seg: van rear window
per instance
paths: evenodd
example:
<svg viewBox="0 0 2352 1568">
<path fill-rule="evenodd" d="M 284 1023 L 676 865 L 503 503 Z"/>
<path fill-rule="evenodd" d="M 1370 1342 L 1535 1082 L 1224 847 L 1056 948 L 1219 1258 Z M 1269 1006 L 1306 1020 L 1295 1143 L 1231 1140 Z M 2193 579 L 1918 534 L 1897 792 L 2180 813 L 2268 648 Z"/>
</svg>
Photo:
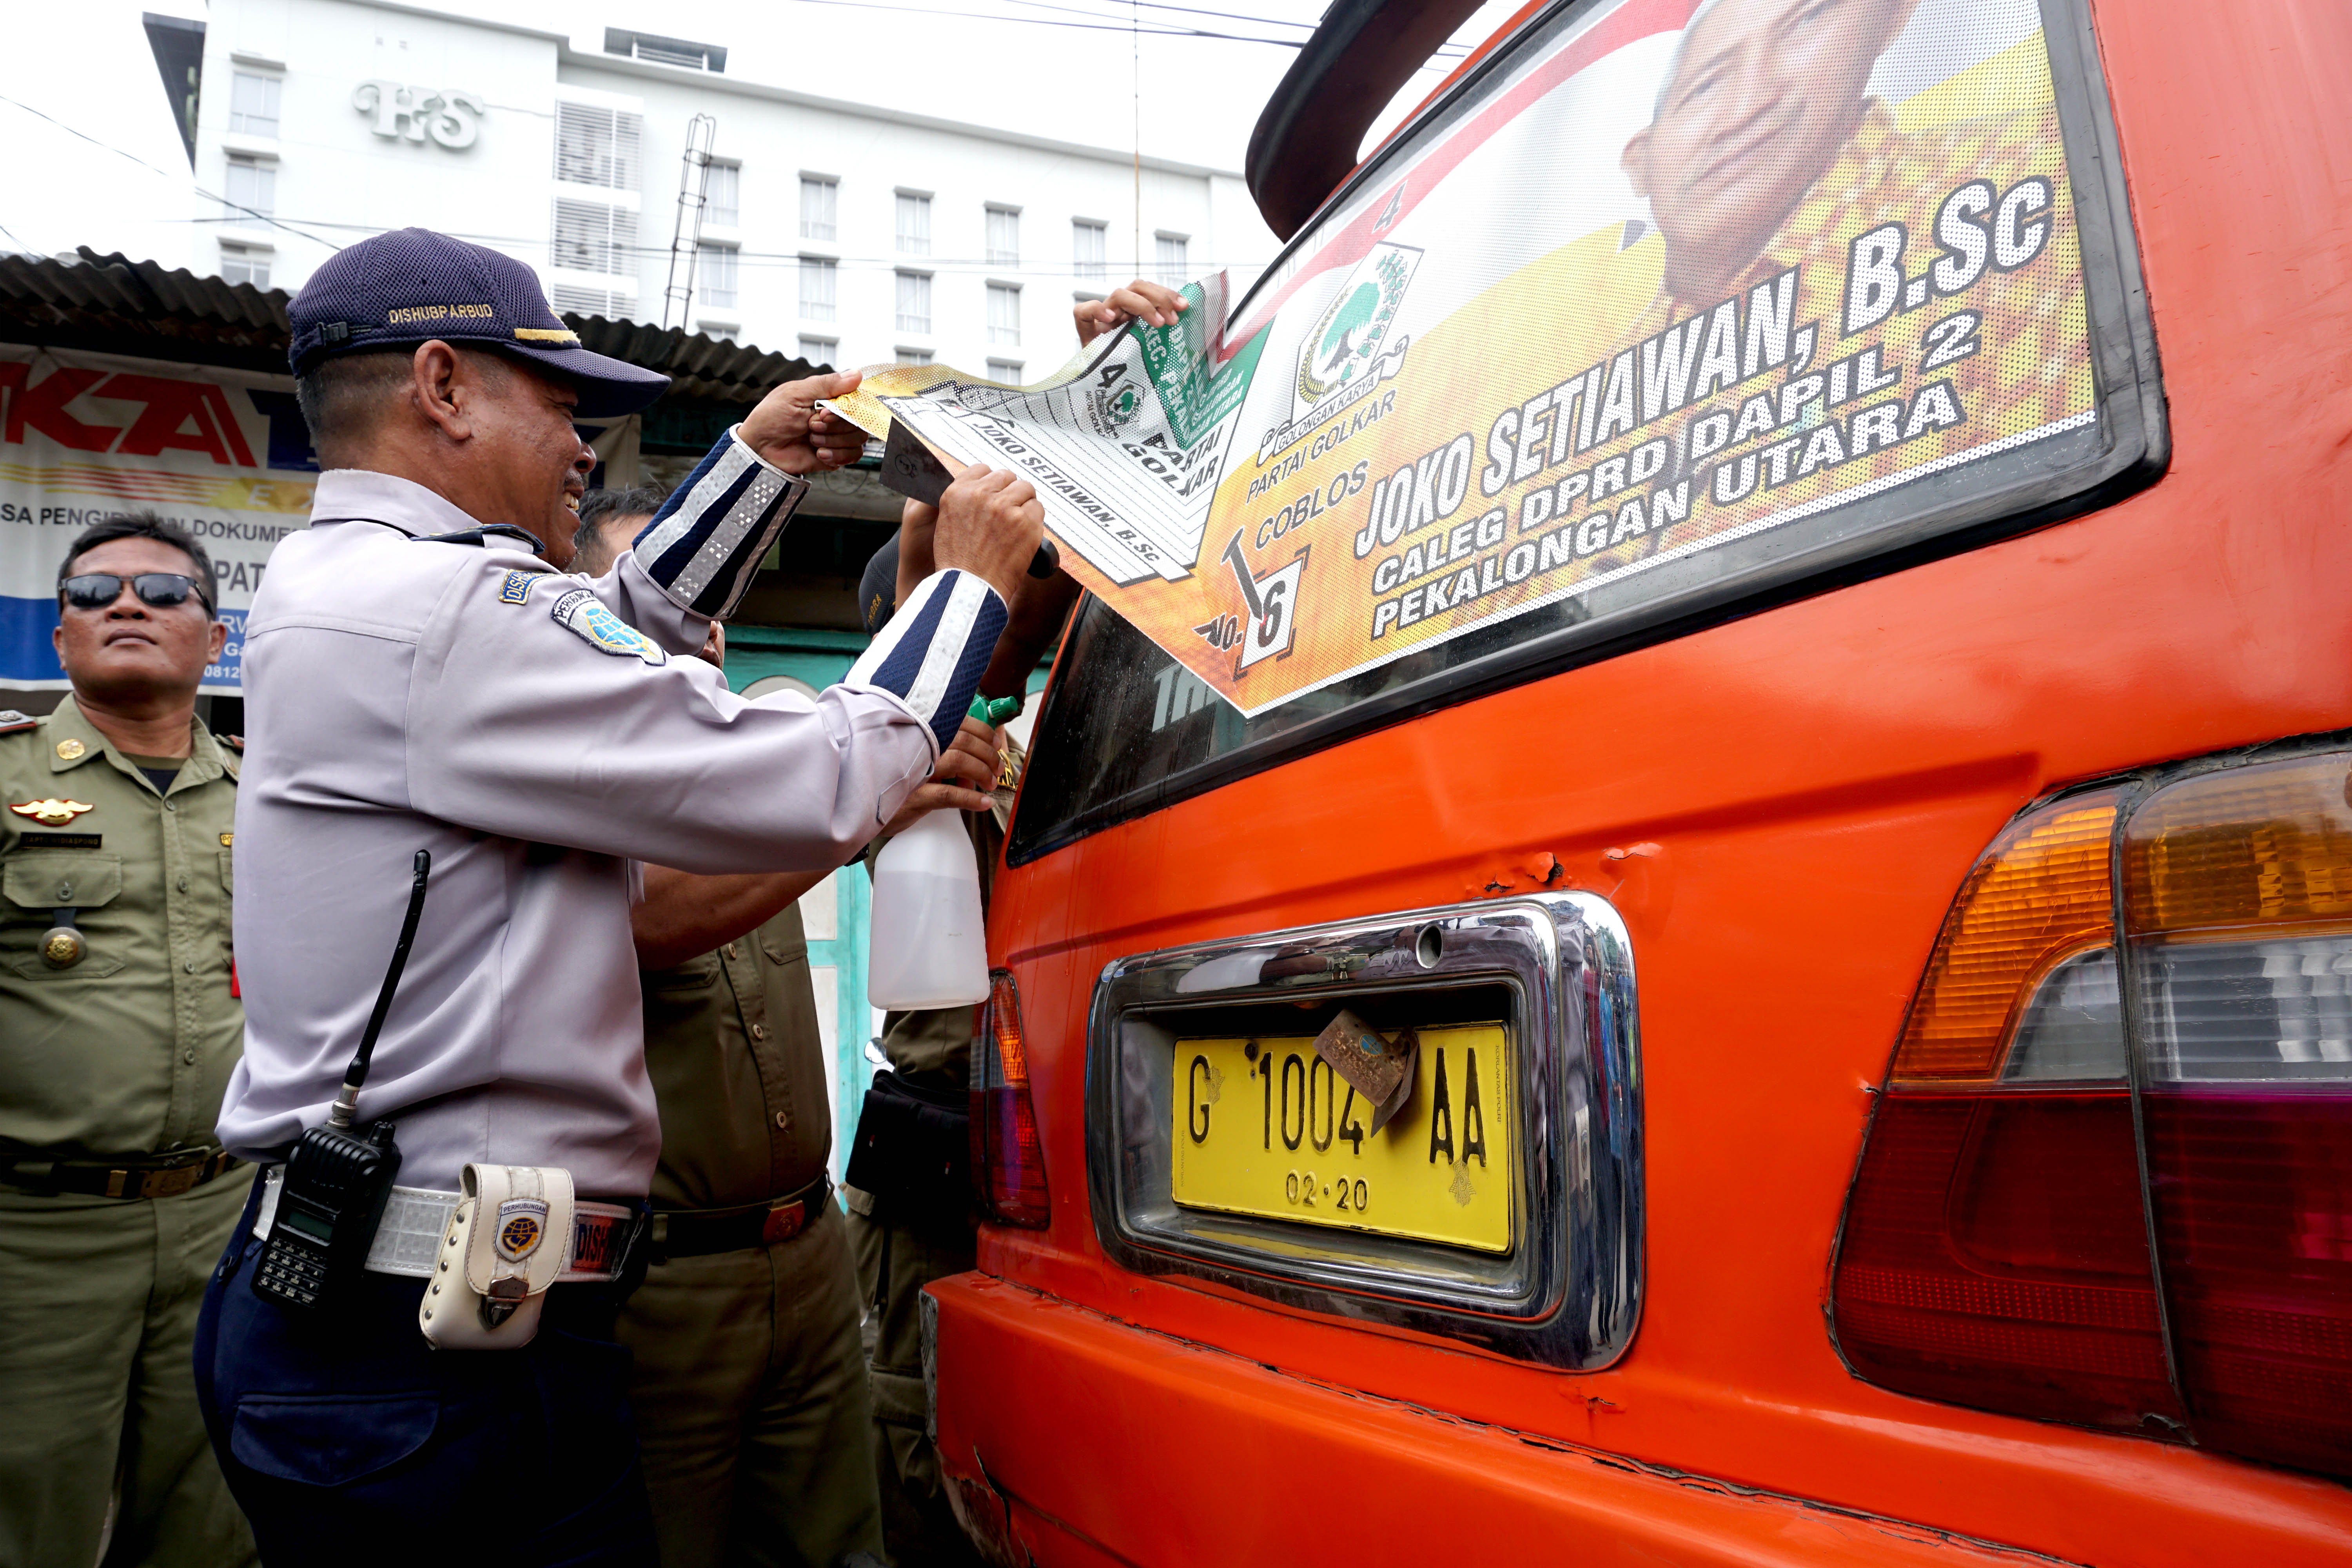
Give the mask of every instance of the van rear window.
<svg viewBox="0 0 2352 1568">
<path fill-rule="evenodd" d="M 1040 726 L 1012 851 L 1016 859 L 1354 732 L 1770 604 L 2105 504 L 2161 472 L 2165 447 L 2153 355 L 2087 15 L 2074 0 L 1571 0 L 1538 16 L 1354 174 L 1234 310 L 1223 338 L 1256 355 L 1198 568 L 1234 577 L 1244 610 L 1174 634 L 1154 604 L 1089 600 L 1076 622 Z"/>
</svg>

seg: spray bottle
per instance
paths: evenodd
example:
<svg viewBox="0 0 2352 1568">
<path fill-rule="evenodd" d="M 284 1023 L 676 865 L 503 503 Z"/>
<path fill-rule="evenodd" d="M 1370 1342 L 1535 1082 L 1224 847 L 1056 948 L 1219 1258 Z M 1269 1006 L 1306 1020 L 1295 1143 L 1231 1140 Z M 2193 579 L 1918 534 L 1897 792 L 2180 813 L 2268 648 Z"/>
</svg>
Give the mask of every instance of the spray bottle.
<svg viewBox="0 0 2352 1568">
<path fill-rule="evenodd" d="M 868 963 L 869 1005 L 883 1011 L 908 1011 L 974 1005 L 987 1000 L 989 983 L 977 854 L 961 811 L 946 807 L 928 813 L 886 845 L 875 858 Z M 995 728 L 1021 713 L 1024 700 L 1016 696 L 993 700 L 975 698 L 969 712 Z"/>
</svg>

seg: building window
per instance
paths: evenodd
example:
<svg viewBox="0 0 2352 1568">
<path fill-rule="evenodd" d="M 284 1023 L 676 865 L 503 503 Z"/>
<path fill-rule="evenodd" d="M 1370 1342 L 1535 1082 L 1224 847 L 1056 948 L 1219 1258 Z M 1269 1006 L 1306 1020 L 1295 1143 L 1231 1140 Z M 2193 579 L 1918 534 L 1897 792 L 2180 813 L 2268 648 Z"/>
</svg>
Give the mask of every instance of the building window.
<svg viewBox="0 0 2352 1568">
<path fill-rule="evenodd" d="M 226 194 L 232 221 L 245 215 L 266 216 L 274 213 L 275 162 L 231 153 L 227 159 Z"/>
<path fill-rule="evenodd" d="M 1020 342 L 1020 288 L 1012 285 L 991 283 L 987 285 L 987 317 L 988 341 L 991 346 L 1018 346 Z"/>
<path fill-rule="evenodd" d="M 705 221 L 721 226 L 737 227 L 740 224 L 740 163 L 714 161 L 709 166 L 706 192 Z"/>
<path fill-rule="evenodd" d="M 899 253 L 910 255 L 928 255 L 930 251 L 930 196 L 899 192 L 896 200 L 896 248 Z"/>
<path fill-rule="evenodd" d="M 635 271 L 636 214 L 629 210 L 599 204 L 559 197 L 555 202 L 551 259 L 555 268 L 614 275 L 633 275 Z"/>
<path fill-rule="evenodd" d="M 1023 384 L 1024 366 L 1022 362 L 1011 361 L 992 358 L 987 361 L 987 373 L 990 380 L 1011 385 L 1018 386 Z"/>
<path fill-rule="evenodd" d="M 740 327 L 735 323 L 706 320 L 698 320 L 697 324 L 700 333 L 716 341 L 733 343 L 740 341 Z"/>
<path fill-rule="evenodd" d="M 1018 267 L 1020 260 L 1019 223 L 1020 215 L 1017 209 L 991 205 L 986 208 L 986 260 L 991 265 Z"/>
<path fill-rule="evenodd" d="M 803 256 L 799 260 L 799 315 L 803 320 L 827 321 L 835 320 L 837 265 L 833 259 Z"/>
<path fill-rule="evenodd" d="M 931 277 L 927 274 L 900 271 L 896 274 L 896 323 L 898 331 L 929 333 L 931 330 Z"/>
<path fill-rule="evenodd" d="M 1073 250 L 1075 275 L 1080 282 L 1107 283 L 1107 226 L 1105 223 L 1081 219 L 1073 221 Z"/>
<path fill-rule="evenodd" d="M 652 62 L 723 74 L 729 52 L 725 47 L 641 33 L 608 26 L 604 32 L 604 51 L 609 54 Z"/>
<path fill-rule="evenodd" d="M 550 292 L 556 310 L 620 321 L 627 320 L 634 308 L 634 296 L 626 290 L 610 290 L 558 283 Z"/>
<path fill-rule="evenodd" d="M 704 303 L 714 309 L 735 309 L 738 304 L 738 249 L 732 246 L 705 244 L 698 246 L 698 265 Z"/>
<path fill-rule="evenodd" d="M 233 132 L 276 139 L 279 133 L 280 79 L 237 70 L 233 76 L 229 129 Z"/>
<path fill-rule="evenodd" d="M 800 234 L 803 238 L 834 243 L 837 237 L 837 181 L 828 178 L 803 175 L 801 180 L 801 207 Z"/>
<path fill-rule="evenodd" d="M 221 258 L 219 275 L 224 281 L 233 284 L 243 283 L 263 290 L 269 287 L 270 252 L 239 245 L 224 244 L 220 247 Z"/>
<path fill-rule="evenodd" d="M 927 366 L 932 363 L 933 356 L 931 351 L 901 346 L 895 349 L 896 362 L 900 366 Z"/>
<path fill-rule="evenodd" d="M 555 177 L 562 182 L 615 189 L 638 188 L 641 116 L 596 106 L 558 101 L 555 151 Z"/>
<path fill-rule="evenodd" d="M 838 364 L 839 340 L 807 336 L 803 336 L 798 339 L 797 350 L 798 357 L 814 366 L 834 366 Z"/>
<path fill-rule="evenodd" d="M 1187 281 L 1187 259 L 1188 239 L 1183 236 L 1160 233 L 1156 235 L 1156 263 L 1160 280 L 1171 288 L 1180 288 Z"/>
</svg>

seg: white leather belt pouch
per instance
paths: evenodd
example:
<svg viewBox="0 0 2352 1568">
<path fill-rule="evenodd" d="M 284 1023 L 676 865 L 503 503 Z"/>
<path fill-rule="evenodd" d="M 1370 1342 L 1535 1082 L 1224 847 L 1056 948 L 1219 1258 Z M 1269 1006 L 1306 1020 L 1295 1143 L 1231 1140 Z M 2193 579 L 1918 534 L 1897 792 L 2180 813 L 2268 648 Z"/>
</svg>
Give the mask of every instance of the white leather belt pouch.
<svg viewBox="0 0 2352 1568">
<path fill-rule="evenodd" d="M 537 1331 L 547 1290 L 565 1273 L 574 1236 L 575 1201 L 572 1178 L 566 1169 L 468 1163 L 463 1170 L 460 1194 L 419 1309 L 420 1329 L 436 1348 L 474 1350 L 518 1349 L 530 1342 Z"/>
</svg>

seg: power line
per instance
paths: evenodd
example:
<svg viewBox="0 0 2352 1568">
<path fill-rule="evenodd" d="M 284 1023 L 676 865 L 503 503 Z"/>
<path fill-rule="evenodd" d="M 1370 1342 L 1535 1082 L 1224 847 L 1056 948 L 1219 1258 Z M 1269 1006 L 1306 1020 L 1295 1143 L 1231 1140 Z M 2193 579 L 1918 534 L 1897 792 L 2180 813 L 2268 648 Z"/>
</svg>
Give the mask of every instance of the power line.
<svg viewBox="0 0 2352 1568">
<path fill-rule="evenodd" d="M 1046 17 L 1010 16 L 893 5 L 876 0 L 795 0 L 801 4 L 832 5 L 845 8 L 895 12 L 947 18 L 1114 32 L 1137 32 L 1132 27 L 1106 22 L 1073 22 Z M 1243 36 L 1190 27 L 1157 26 L 1139 30 L 1142 36 L 1202 38 L 1264 44 L 1297 49 L 1304 40 Z"/>
<path fill-rule="evenodd" d="M 1318 24 L 1163 4 L 1156 0 L 1135 0 L 1141 7 L 1269 25 L 1295 26 L 1312 31 Z M 1003 0 L 1006 3 L 1092 17 L 1106 17 L 1108 14 L 1076 6 L 1053 4 L 1048 0 Z M 1433 57 L 1456 58 L 1468 52 L 1465 45 L 1450 40 L 1433 52 Z M 1288 47 L 1300 47 L 1306 40 L 1251 39 L 1243 41 L 1279 43 Z M 1191 29 L 1177 30 L 1171 27 L 1155 36 L 1192 36 Z M 971 19 L 1000 20 L 1027 20 L 1014 17 L 985 16 L 975 14 Z M 1231 35 L 1208 33 L 1196 36 L 1223 37 Z M 1148 36 L 1154 30 L 1145 29 Z"/>
<path fill-rule="evenodd" d="M 8 95 L 0 94 L 0 100 L 48 122 L 74 136 L 105 151 L 110 152 L 159 176 L 172 181 L 178 178 L 132 153 L 92 136 Z M 275 227 L 328 247 L 331 250 L 341 248 L 325 239 L 208 191 L 191 182 L 191 187 L 198 195 Z"/>
</svg>

